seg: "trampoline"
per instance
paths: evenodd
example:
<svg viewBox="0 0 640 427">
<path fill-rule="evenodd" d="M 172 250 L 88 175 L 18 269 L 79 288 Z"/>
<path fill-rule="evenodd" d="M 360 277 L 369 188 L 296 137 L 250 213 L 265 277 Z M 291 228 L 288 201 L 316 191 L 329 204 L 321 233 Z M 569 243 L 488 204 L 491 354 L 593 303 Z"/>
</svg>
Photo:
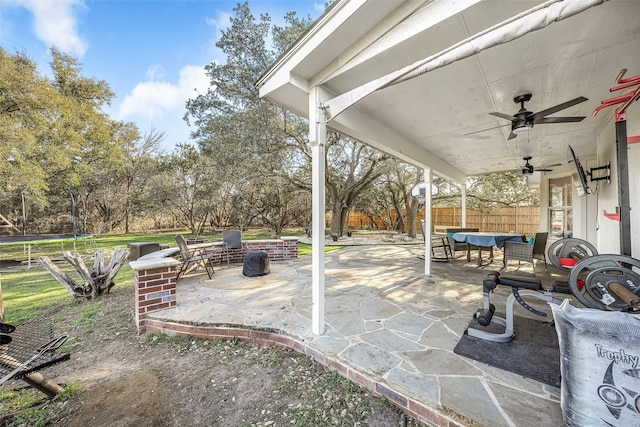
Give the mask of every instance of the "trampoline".
<svg viewBox="0 0 640 427">
<path fill-rule="evenodd" d="M 31 246 L 55 243 L 60 243 L 61 245 L 62 251 L 64 251 L 64 244 L 72 242 L 74 253 L 76 250 L 76 241 L 82 241 L 86 244 L 88 242 L 93 245 L 92 234 L 27 234 L 25 235 L 12 235 L 0 236 L 0 247 L 5 246 L 10 246 L 23 245 L 28 255 L 27 268 L 28 270 L 31 266 Z"/>
</svg>

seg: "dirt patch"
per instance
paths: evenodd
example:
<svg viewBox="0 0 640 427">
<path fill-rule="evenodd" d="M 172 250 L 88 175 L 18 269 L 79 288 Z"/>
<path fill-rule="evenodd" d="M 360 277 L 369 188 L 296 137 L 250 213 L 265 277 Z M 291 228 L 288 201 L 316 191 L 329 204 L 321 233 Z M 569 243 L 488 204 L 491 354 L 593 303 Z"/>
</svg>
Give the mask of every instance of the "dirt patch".
<svg viewBox="0 0 640 427">
<path fill-rule="evenodd" d="M 99 422 L 105 425 L 118 426 L 134 425 L 143 426 L 149 426 L 158 425 L 169 416 L 166 403 L 170 397 L 162 385 L 162 377 L 153 369 L 143 368 L 116 379 L 107 381 L 85 391 L 82 403 L 74 417 L 69 419 L 67 425 L 71 427 L 81 427 L 89 425 L 94 425 Z"/>
<path fill-rule="evenodd" d="M 56 335 L 67 334 L 70 338 L 61 350 L 71 353 L 71 360 L 46 369 L 43 373 L 55 382 L 75 385 L 79 390 L 65 400 L 45 401 L 39 404 L 47 409 L 47 423 L 70 426 L 166 426 L 207 425 L 211 426 L 358 425 L 382 426 L 419 425 L 413 420 L 409 420 L 394 406 L 354 385 L 337 374 L 318 365 L 307 356 L 281 347 L 263 347 L 231 341 L 203 341 L 185 338 L 175 339 L 159 335 L 137 335 L 133 315 L 133 286 L 121 287 L 116 286 L 111 294 L 91 303 L 56 309 L 43 315 L 55 315 Z M 32 421 L 23 421 L 17 415 L 2 419 L 0 424 L 11 426 L 35 425 Z M 26 385 L 21 380 L 5 384 L 21 390 Z"/>
</svg>

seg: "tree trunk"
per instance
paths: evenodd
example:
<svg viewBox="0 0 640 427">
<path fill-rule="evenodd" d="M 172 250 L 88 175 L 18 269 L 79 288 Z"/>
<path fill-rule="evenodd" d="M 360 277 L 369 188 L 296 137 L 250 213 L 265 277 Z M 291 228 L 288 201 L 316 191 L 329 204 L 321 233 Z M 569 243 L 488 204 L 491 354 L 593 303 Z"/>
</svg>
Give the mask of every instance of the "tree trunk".
<svg viewBox="0 0 640 427">
<path fill-rule="evenodd" d="M 341 224 L 342 208 L 340 203 L 334 203 L 332 210 L 330 233 L 333 236 L 341 236 Z"/>
<path fill-rule="evenodd" d="M 73 254 L 64 250 L 63 255 L 65 259 L 73 268 L 83 283 L 79 285 L 74 279 L 64 272 L 46 256 L 39 257 L 38 260 L 43 267 L 50 272 L 57 281 L 63 285 L 72 296 L 79 300 L 88 300 L 104 294 L 108 294 L 110 290 L 115 284 L 113 280 L 115 276 L 126 261 L 130 250 L 126 248 L 116 248 L 106 267 L 105 264 L 105 254 L 103 250 L 96 251 L 93 265 L 91 269 L 86 266 L 83 259 L 77 254 Z"/>
<path fill-rule="evenodd" d="M 340 235 L 342 236 L 347 231 L 348 227 L 348 217 L 350 209 L 346 207 L 344 207 L 341 212 L 340 228 L 341 232 Z"/>
<path fill-rule="evenodd" d="M 394 204 L 394 209 L 396 213 L 396 223 L 395 228 L 399 233 L 404 234 L 406 230 L 405 229 L 404 217 L 403 217 L 401 208 L 400 207 L 398 203 Z"/>
<path fill-rule="evenodd" d="M 417 234 L 417 215 L 419 208 L 419 203 L 416 197 L 412 196 L 411 192 L 405 190 L 405 202 L 408 225 L 408 229 L 407 233 L 408 237 L 416 238 Z M 416 168 L 414 186 L 418 184 L 423 181 L 422 175 L 422 171 L 420 168 Z M 429 188 L 424 191 L 431 191 L 431 188 Z"/>
</svg>

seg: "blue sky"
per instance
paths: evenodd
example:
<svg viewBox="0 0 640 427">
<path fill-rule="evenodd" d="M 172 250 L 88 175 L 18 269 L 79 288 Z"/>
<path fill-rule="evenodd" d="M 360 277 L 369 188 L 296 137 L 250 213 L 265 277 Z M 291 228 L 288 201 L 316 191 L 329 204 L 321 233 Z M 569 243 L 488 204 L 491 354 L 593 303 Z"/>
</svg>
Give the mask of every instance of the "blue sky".
<svg viewBox="0 0 640 427">
<path fill-rule="evenodd" d="M 0 0 L 0 45 L 9 53 L 23 51 L 38 64 L 40 72 L 49 73 L 50 54 L 49 47 L 55 46 L 79 59 L 83 66 L 84 76 L 105 80 L 116 94 L 111 106 L 104 109 L 113 119 L 135 122 L 142 133 L 154 128 L 165 132 L 164 149 L 171 150 L 176 142 L 189 142 L 189 129 L 183 120 L 185 101 L 195 96 L 194 89 L 204 92 L 208 86 L 208 80 L 204 74 L 204 66 L 214 61 L 222 64 L 226 58 L 215 46 L 221 31 L 229 26 L 229 19 L 239 1 L 213 0 L 84 0 Z M 295 11 L 300 16 L 319 17 L 324 9 L 324 0 L 250 0 L 249 5 L 255 18 L 261 13 L 268 13 L 275 24 L 283 24 L 283 17 L 289 11 Z"/>
</svg>

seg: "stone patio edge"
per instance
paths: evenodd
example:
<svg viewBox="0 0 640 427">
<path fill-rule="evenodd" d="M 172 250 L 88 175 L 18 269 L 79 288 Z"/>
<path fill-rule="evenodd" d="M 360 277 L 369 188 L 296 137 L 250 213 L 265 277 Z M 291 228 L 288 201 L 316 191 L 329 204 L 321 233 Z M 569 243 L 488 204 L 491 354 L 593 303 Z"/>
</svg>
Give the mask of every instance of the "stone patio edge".
<svg viewBox="0 0 640 427">
<path fill-rule="evenodd" d="M 228 339 L 236 339 L 242 342 L 248 342 L 263 346 L 280 346 L 292 349 L 300 353 L 308 355 L 322 365 L 337 372 L 344 377 L 366 389 L 375 396 L 383 396 L 406 414 L 434 427 L 464 427 L 464 425 L 450 418 L 439 411 L 424 404 L 395 390 L 387 384 L 375 380 L 336 359 L 328 357 L 321 352 L 290 336 L 277 332 L 272 332 L 250 328 L 245 326 L 222 326 L 213 324 L 197 325 L 169 321 L 148 317 L 146 325 L 146 333 L 163 333 L 172 337 L 187 336 L 205 340 Z"/>
</svg>

